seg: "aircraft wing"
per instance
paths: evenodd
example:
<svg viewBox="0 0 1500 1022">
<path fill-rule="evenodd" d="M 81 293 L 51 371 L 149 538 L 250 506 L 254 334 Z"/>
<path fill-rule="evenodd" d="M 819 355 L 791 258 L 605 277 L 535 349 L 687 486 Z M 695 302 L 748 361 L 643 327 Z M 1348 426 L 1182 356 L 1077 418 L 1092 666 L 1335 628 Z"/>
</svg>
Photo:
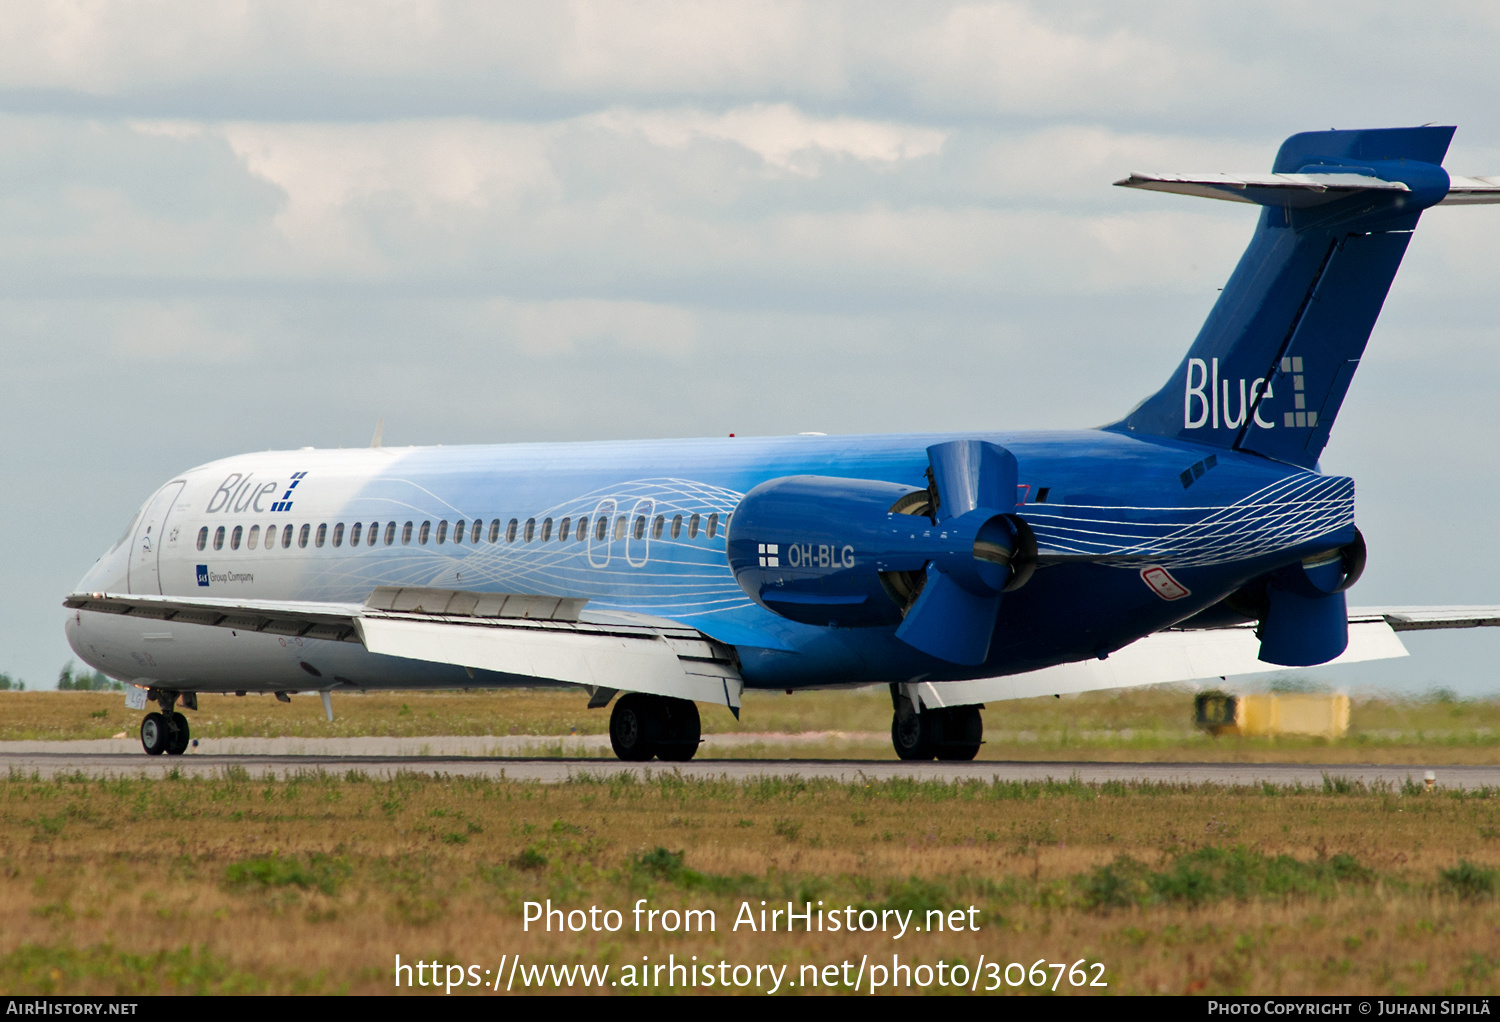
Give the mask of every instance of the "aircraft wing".
<svg viewBox="0 0 1500 1022">
<path fill-rule="evenodd" d="M 956 682 L 924 682 L 904 687 L 925 706 L 961 706 L 1004 700 L 1164 683 L 1202 680 L 1287 669 L 1258 660 L 1259 643 L 1254 623 L 1209 629 L 1175 629 L 1154 633 L 1110 654 L 1107 659 L 1076 662 L 1011 676 Z M 1349 615 L 1349 645 L 1330 665 L 1408 656 L 1397 631 L 1500 626 L 1500 606 L 1350 608 Z"/>
<path fill-rule="evenodd" d="M 743 685 L 732 649 L 691 628 L 657 618 L 612 612 L 588 614 L 582 599 L 405 587 L 377 587 L 363 604 L 219 599 L 95 593 L 70 595 L 63 603 L 71 608 L 290 636 L 362 643 L 370 652 L 585 686 L 594 691 L 591 705 L 603 705 L 617 691 L 643 692 L 724 705 L 738 713 Z"/>
</svg>

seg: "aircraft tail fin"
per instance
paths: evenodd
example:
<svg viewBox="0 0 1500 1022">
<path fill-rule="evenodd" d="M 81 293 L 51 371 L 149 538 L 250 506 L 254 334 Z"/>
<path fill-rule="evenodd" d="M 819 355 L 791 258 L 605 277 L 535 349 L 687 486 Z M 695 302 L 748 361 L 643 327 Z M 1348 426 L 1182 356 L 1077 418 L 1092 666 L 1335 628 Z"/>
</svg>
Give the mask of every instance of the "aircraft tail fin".
<svg viewBox="0 0 1500 1022">
<path fill-rule="evenodd" d="M 1451 127 L 1311 132 L 1292 136 L 1281 146 L 1270 174 L 1131 175 L 1117 185 L 1253 203 L 1264 207 L 1252 240 L 1186 356 L 1162 389 L 1108 429 L 1146 435 L 1167 436 L 1228 449 L 1239 449 L 1307 468 L 1316 464 L 1422 210 L 1434 205 L 1500 202 L 1500 178 L 1450 178 L 1440 165 L 1455 129 Z"/>
</svg>

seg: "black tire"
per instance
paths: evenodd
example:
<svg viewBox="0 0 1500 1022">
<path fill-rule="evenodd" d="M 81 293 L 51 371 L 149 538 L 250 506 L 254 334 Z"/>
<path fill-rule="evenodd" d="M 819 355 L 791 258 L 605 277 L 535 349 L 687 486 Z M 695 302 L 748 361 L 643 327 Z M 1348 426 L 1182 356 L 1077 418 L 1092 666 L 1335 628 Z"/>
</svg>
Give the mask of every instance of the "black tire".
<svg viewBox="0 0 1500 1022">
<path fill-rule="evenodd" d="M 660 713 L 654 712 L 653 697 L 632 693 L 623 696 L 616 701 L 610 718 L 610 738 L 612 749 L 620 760 L 628 762 L 640 762 L 649 760 L 656 755 L 655 739 L 660 729 Z"/>
<path fill-rule="evenodd" d="M 152 712 L 147 714 L 143 720 L 140 731 L 143 748 L 148 755 L 157 756 L 167 751 L 170 739 L 169 730 L 166 719 L 160 712 Z"/>
<path fill-rule="evenodd" d="M 171 716 L 171 725 L 167 753 L 171 755 L 182 755 L 188 749 L 190 741 L 190 728 L 186 717 L 182 713 L 174 712 Z"/>
<path fill-rule="evenodd" d="M 918 761 L 931 760 L 934 756 L 931 729 L 931 723 L 935 715 L 932 711 L 922 714 L 916 713 L 910 709 L 910 704 L 906 703 L 905 709 L 893 712 L 891 732 L 893 745 L 899 758 L 906 761 Z"/>
<path fill-rule="evenodd" d="M 669 762 L 687 762 L 694 757 L 701 741 L 701 718 L 696 704 L 690 700 L 671 698 L 661 698 L 658 703 L 665 714 L 662 736 L 657 742 L 656 754 L 659 759 Z"/>
<path fill-rule="evenodd" d="M 970 761 L 974 759 L 982 743 L 983 727 L 982 717 L 978 706 L 966 706 L 941 710 L 941 738 L 935 745 L 936 758 L 941 761 Z"/>
</svg>

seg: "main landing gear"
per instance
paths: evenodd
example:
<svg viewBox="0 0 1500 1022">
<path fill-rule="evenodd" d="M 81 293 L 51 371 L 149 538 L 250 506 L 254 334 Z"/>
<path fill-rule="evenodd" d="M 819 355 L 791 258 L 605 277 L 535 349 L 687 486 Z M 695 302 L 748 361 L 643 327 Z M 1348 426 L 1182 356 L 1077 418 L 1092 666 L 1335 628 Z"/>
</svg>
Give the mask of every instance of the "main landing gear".
<svg viewBox="0 0 1500 1022">
<path fill-rule="evenodd" d="M 182 755 L 188 749 L 190 742 L 190 728 L 186 717 L 174 709 L 179 693 L 151 690 L 149 695 L 157 700 L 162 712 L 150 712 L 143 720 L 140 731 L 143 748 L 148 755 L 156 756 L 165 753 L 171 755 Z M 190 704 L 188 698 L 184 697 L 184 704 L 195 708 L 196 700 L 194 696 Z"/>
<path fill-rule="evenodd" d="M 701 739 L 701 722 L 696 704 L 689 700 L 637 693 L 622 695 L 615 703 L 610 720 L 611 745 L 618 758 L 624 761 L 647 761 L 654 757 L 671 762 L 685 762 L 693 758 Z"/>
<path fill-rule="evenodd" d="M 974 759 L 982 743 L 983 725 L 979 706 L 941 708 L 929 707 L 917 714 L 910 700 L 901 694 L 899 686 L 892 685 L 893 717 L 891 731 L 893 744 L 898 757 L 903 760 L 969 761 Z"/>
</svg>

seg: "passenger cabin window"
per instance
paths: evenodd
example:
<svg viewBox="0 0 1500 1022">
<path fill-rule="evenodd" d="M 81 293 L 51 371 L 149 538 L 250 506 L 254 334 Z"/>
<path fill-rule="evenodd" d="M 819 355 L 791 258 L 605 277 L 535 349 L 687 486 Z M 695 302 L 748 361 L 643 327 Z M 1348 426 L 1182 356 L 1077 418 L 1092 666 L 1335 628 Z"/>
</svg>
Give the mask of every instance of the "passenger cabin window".
<svg viewBox="0 0 1500 1022">
<path fill-rule="evenodd" d="M 595 530 L 595 541 L 603 541 L 607 535 L 609 522 L 607 515 L 601 515 L 596 519 Z"/>
<path fill-rule="evenodd" d="M 665 518 L 662 514 L 655 517 L 652 528 L 652 539 L 660 539 L 663 534 L 665 522 Z"/>
<path fill-rule="evenodd" d="M 509 522 L 506 529 L 505 538 L 507 543 L 514 543 L 517 537 L 518 523 L 517 519 L 512 518 Z"/>
<path fill-rule="evenodd" d="M 425 545 L 428 541 L 430 535 L 431 525 L 430 521 L 424 521 L 419 528 L 418 541 L 419 545 Z"/>
<path fill-rule="evenodd" d="M 281 546 L 284 548 L 290 548 L 292 544 L 293 528 L 292 524 L 288 524 L 283 527 L 282 533 Z"/>
<path fill-rule="evenodd" d="M 623 539 L 628 527 L 628 516 L 624 515 L 618 515 L 615 521 L 615 525 L 613 537 L 616 541 Z"/>
<path fill-rule="evenodd" d="M 377 542 L 377 538 L 379 533 L 379 523 L 375 522 L 370 524 L 368 532 L 367 545 L 373 546 Z"/>
<path fill-rule="evenodd" d="M 248 549 L 253 550 L 257 548 L 261 528 L 258 524 L 251 527 L 247 536 L 246 545 Z"/>
<path fill-rule="evenodd" d="M 542 524 L 540 539 L 541 542 L 546 542 L 550 540 L 553 528 L 553 520 L 550 518 L 545 518 Z"/>
<path fill-rule="evenodd" d="M 558 527 L 558 542 L 565 542 L 571 536 L 571 518 L 564 517 L 561 521 Z"/>
<path fill-rule="evenodd" d="M 700 515 L 695 513 L 690 516 L 688 534 L 690 539 L 695 539 L 698 534 L 700 526 Z"/>
<path fill-rule="evenodd" d="M 709 515 L 707 525 L 707 532 L 708 538 L 712 539 L 716 536 L 718 529 L 718 520 L 719 516 L 716 512 Z"/>
<path fill-rule="evenodd" d="M 309 524 L 303 524 L 300 529 L 298 535 L 298 545 L 299 549 L 306 549 L 311 532 L 311 528 Z"/>
<path fill-rule="evenodd" d="M 362 530 L 362 523 L 356 522 L 351 526 L 349 534 L 349 542 L 351 547 L 357 547 L 360 541 Z"/>
<path fill-rule="evenodd" d="M 200 529 L 196 543 L 197 550 L 202 551 L 206 548 L 208 533 L 208 527 L 205 526 Z"/>
<path fill-rule="evenodd" d="M 334 526 L 332 544 L 335 548 L 342 546 L 345 529 L 343 523 L 338 523 Z"/>
<path fill-rule="evenodd" d="M 528 519 L 525 524 L 524 531 L 524 542 L 528 543 L 532 542 L 534 537 L 536 524 L 534 519 Z"/>
<path fill-rule="evenodd" d="M 475 544 L 479 544 L 481 537 L 482 521 L 477 519 L 472 523 L 471 538 L 471 542 Z M 499 527 L 499 523 L 497 519 L 492 525 L 491 530 L 491 542 L 493 542 L 497 536 Z"/>
<path fill-rule="evenodd" d="M 401 541 L 402 545 L 409 545 L 413 535 L 413 522 L 409 521 L 402 526 Z"/>
<path fill-rule="evenodd" d="M 453 542 L 457 544 L 463 543 L 466 529 L 466 524 L 464 520 L 460 519 L 454 524 L 453 533 Z"/>
<path fill-rule="evenodd" d="M 446 542 L 449 523 L 445 520 L 440 520 L 437 527 L 435 541 L 438 545 Z"/>
<path fill-rule="evenodd" d="M 587 516 L 582 516 L 577 520 L 576 529 L 576 539 L 580 542 L 587 541 L 589 521 Z"/>
<path fill-rule="evenodd" d="M 637 540 L 643 539 L 645 535 L 646 525 L 646 520 L 645 516 L 638 515 L 635 520 L 633 534 L 633 538 Z"/>
<path fill-rule="evenodd" d="M 315 539 L 315 547 L 322 548 L 325 544 L 327 533 L 327 527 L 326 523 L 320 523 L 316 530 Z"/>
<path fill-rule="evenodd" d="M 237 525 L 233 529 L 230 538 L 230 546 L 231 550 L 238 550 L 241 543 L 243 532 L 242 527 Z"/>
<path fill-rule="evenodd" d="M 499 519 L 495 519 L 490 523 L 489 538 L 491 544 L 498 542 L 501 524 Z M 475 540 L 477 543 L 477 536 L 479 525 L 478 521 L 475 524 Z"/>
<path fill-rule="evenodd" d="M 396 534 L 397 524 L 393 521 L 387 524 L 386 528 L 384 541 L 385 545 L 389 546 L 393 545 Z"/>
<path fill-rule="evenodd" d="M 222 549 L 224 543 L 225 533 L 225 527 L 221 526 L 216 529 L 214 536 L 213 549 L 217 551 Z"/>
<path fill-rule="evenodd" d="M 683 524 L 683 516 L 680 514 L 674 516 L 672 523 L 670 535 L 673 540 L 678 539 L 681 535 Z"/>
</svg>

